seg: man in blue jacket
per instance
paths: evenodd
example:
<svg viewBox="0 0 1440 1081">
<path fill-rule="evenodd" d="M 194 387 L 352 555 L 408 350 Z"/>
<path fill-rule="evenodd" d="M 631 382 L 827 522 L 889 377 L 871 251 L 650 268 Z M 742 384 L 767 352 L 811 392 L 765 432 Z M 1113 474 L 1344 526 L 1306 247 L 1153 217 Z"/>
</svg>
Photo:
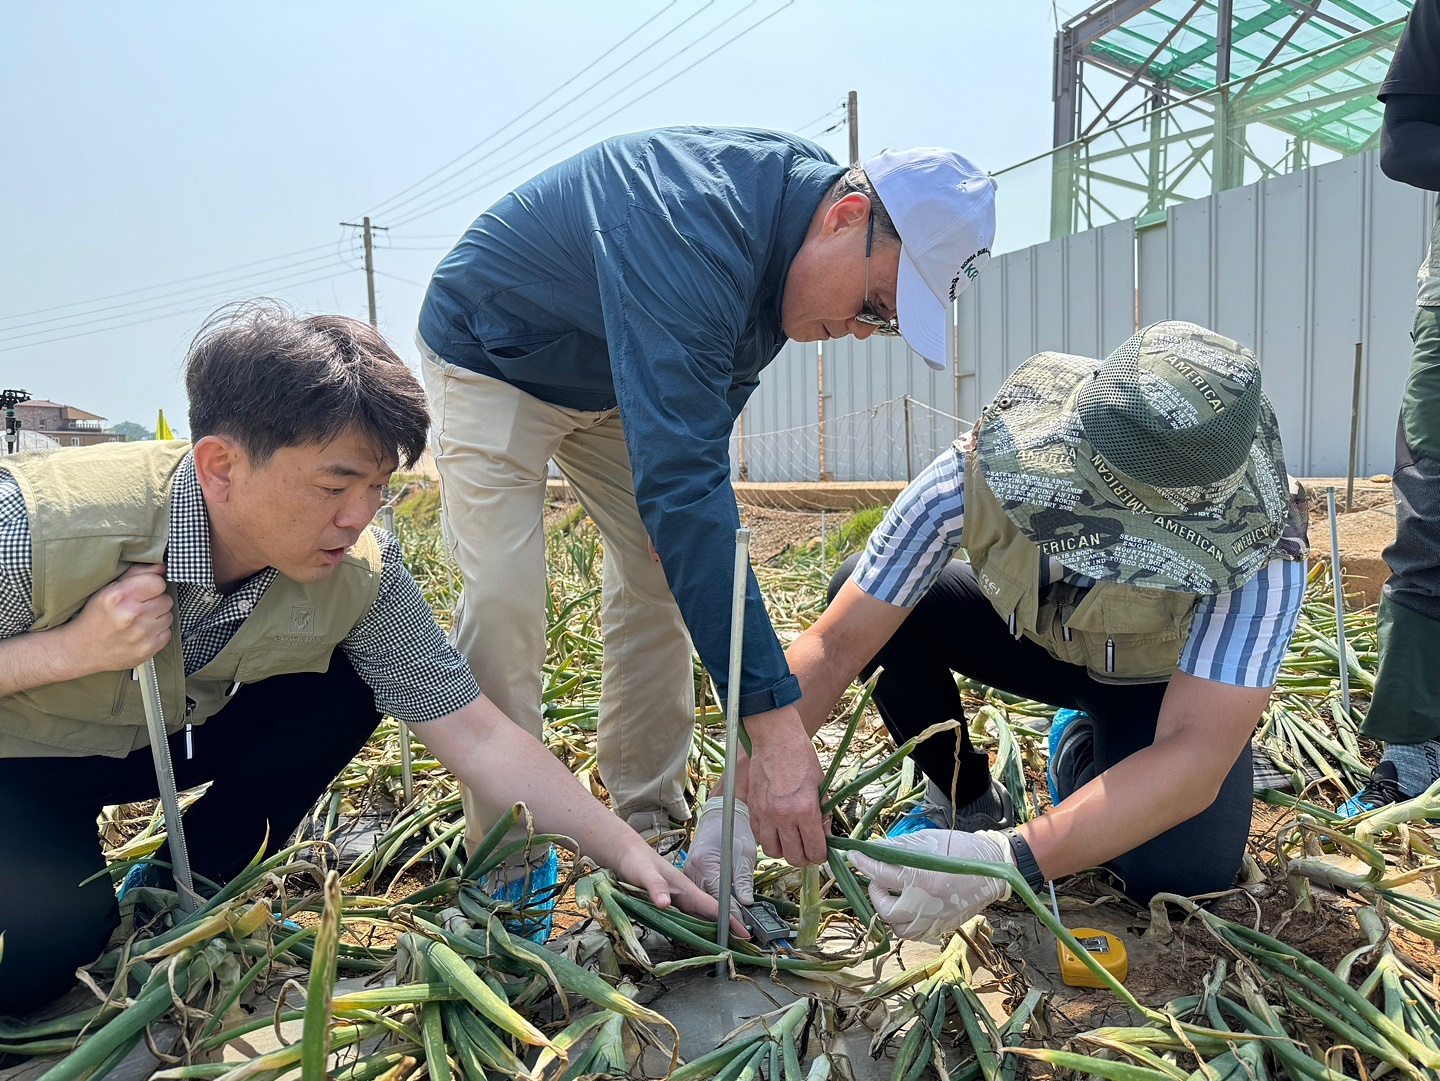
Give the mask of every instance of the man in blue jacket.
<svg viewBox="0 0 1440 1081">
<path fill-rule="evenodd" d="M 421 312 L 418 337 L 432 407 L 447 534 L 466 582 L 455 629 L 457 643 L 497 706 L 538 737 L 541 731 L 541 668 L 545 646 L 543 508 L 548 461 L 555 460 L 604 536 L 603 659 L 597 765 L 617 813 L 643 834 L 689 818 L 682 787 L 694 719 L 691 641 L 726 695 L 733 536 L 739 522 L 730 479 L 729 434 L 759 375 L 786 342 L 901 332 L 934 368 L 943 367 L 948 305 L 987 262 L 993 234 L 993 181 L 950 150 L 887 151 L 847 171 L 808 140 L 770 131 L 684 127 L 630 134 L 604 141 L 534 178 L 484 211 L 436 270 Z M 737 843 L 779 852 L 819 823 L 818 776 L 767 776 L 765 748 L 808 740 L 794 705 L 801 694 L 750 576 L 739 708 L 758 752 L 749 767 L 754 838 L 741 820 Z M 718 862 L 718 814 L 700 827 L 690 860 Z M 489 826 L 466 807 L 472 840 Z"/>
</svg>

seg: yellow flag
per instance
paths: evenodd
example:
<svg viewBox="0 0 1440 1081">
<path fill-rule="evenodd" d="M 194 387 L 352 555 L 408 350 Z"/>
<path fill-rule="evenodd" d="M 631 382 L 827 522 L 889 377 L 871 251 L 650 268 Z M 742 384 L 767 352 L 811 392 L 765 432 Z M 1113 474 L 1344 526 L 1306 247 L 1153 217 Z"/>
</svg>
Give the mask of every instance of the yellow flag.
<svg viewBox="0 0 1440 1081">
<path fill-rule="evenodd" d="M 161 408 L 158 413 L 156 432 L 156 440 L 171 440 L 175 438 L 174 434 L 167 422 L 164 415 L 163 408 Z"/>
</svg>

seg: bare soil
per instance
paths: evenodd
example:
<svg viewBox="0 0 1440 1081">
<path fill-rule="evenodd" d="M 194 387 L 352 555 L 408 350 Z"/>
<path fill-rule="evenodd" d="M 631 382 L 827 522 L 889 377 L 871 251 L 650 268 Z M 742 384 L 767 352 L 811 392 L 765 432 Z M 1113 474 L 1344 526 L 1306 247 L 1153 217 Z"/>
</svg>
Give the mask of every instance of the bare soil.
<svg viewBox="0 0 1440 1081">
<path fill-rule="evenodd" d="M 1337 531 L 1348 606 L 1358 607 L 1376 604 L 1389 571 L 1382 557 L 1383 550 L 1394 538 L 1396 524 L 1393 491 L 1388 475 L 1378 475 L 1368 480 L 1357 482 L 1347 511 L 1345 478 L 1315 478 L 1302 481 L 1310 495 L 1310 541 L 1313 559 L 1329 559 L 1331 548 L 1328 514 L 1327 485 L 1336 487 L 1337 512 Z"/>
<path fill-rule="evenodd" d="M 740 522 L 751 530 L 751 552 L 753 562 L 761 564 L 772 563 L 785 551 L 819 544 L 823 530 L 837 530 L 849 516 L 850 512 L 829 512 L 823 515 L 817 512 L 794 511 L 747 505 L 740 505 Z M 575 514 L 578 504 L 573 498 L 551 496 L 546 503 L 543 520 L 546 531 L 567 523 Z"/>
</svg>

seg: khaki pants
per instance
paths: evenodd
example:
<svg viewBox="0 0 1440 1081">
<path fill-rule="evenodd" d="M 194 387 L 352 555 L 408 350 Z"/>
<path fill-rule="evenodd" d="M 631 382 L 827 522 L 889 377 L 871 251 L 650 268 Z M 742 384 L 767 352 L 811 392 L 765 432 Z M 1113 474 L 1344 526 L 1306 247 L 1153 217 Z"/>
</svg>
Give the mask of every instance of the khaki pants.
<svg viewBox="0 0 1440 1081">
<path fill-rule="evenodd" d="M 617 409 L 595 412 L 550 405 L 506 383 L 443 361 L 417 336 L 433 421 L 432 441 L 441 481 L 443 529 L 465 581 L 452 635 L 484 691 L 502 711 L 537 738 L 542 738 L 542 668 L 546 645 L 545 545 L 542 520 L 548 463 L 553 458 L 604 537 L 602 620 L 604 645 L 598 727 L 598 770 L 621 818 L 643 811 L 665 811 L 678 821 L 689 817 L 684 798 L 685 766 L 695 721 L 692 644 L 660 565 L 653 560 L 634 495 L 632 470 Z M 468 790 L 464 795 L 468 842 L 478 841 L 492 824 L 478 819 Z"/>
</svg>

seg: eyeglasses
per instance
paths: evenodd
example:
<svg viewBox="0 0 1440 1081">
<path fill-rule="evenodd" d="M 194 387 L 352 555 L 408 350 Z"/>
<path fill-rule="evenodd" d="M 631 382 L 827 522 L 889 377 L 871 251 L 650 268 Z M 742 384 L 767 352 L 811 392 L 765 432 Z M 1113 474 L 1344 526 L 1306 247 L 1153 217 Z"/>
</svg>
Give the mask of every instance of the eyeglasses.
<svg viewBox="0 0 1440 1081">
<path fill-rule="evenodd" d="M 874 222 L 873 208 L 867 224 L 865 294 L 861 308 L 855 317 L 855 321 L 875 328 L 873 333 L 882 336 L 899 336 L 901 332 L 898 323 L 898 318 L 887 319 L 872 308 L 869 301 L 870 258 L 873 244 Z"/>
</svg>

